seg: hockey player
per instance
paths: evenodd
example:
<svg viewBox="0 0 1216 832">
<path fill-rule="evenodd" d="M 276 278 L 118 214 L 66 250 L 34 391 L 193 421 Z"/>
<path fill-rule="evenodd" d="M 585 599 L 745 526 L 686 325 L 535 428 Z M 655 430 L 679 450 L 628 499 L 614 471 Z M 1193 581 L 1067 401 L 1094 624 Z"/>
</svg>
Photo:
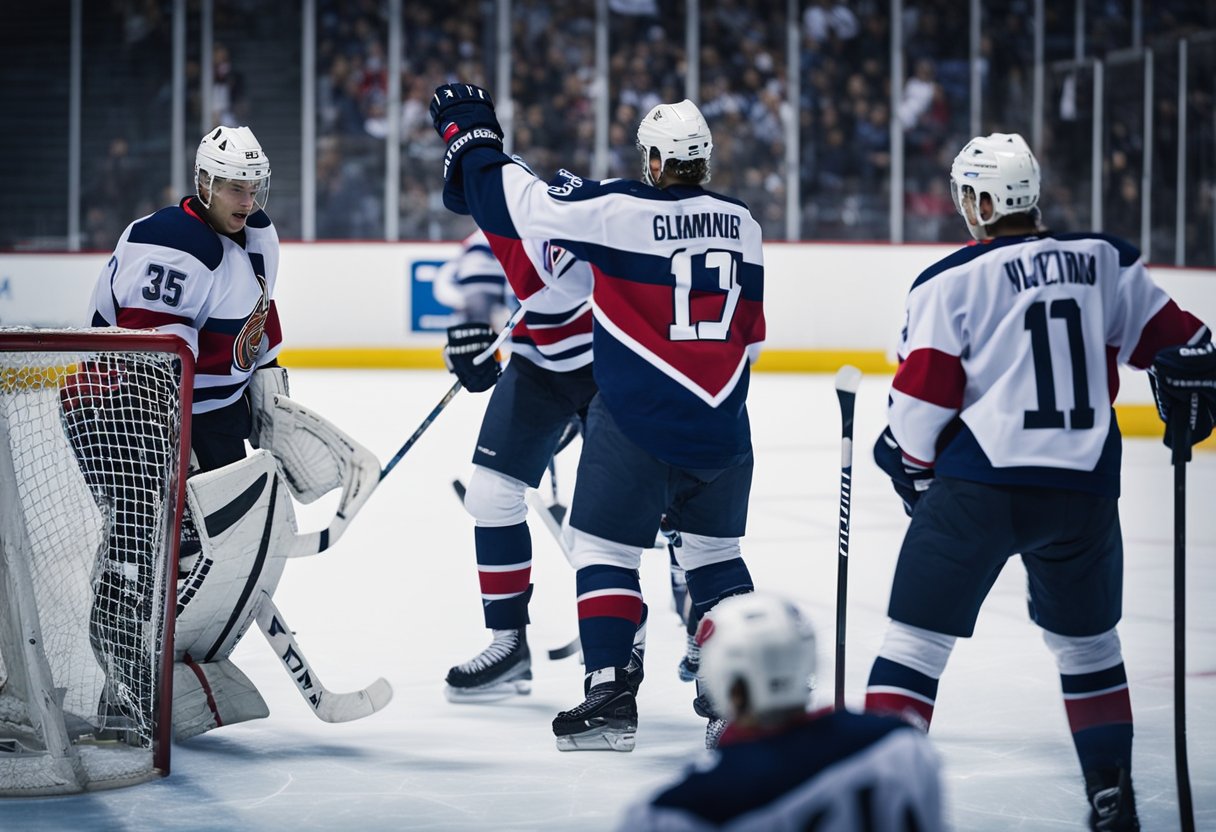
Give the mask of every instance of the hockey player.
<svg viewBox="0 0 1216 832">
<path fill-rule="evenodd" d="M 446 262 L 438 269 L 433 286 L 436 300 L 452 308 L 461 322 L 487 322 L 496 330 L 504 326 L 517 302 L 508 285 L 505 273 L 495 257 L 483 232 L 477 229 L 462 241 L 457 256 Z"/>
<path fill-rule="evenodd" d="M 898 369 L 890 392 L 889 425 L 875 445 L 875 459 L 892 479 L 912 518 L 901 548 L 889 603 L 890 626 L 868 679 L 866 709 L 901 713 L 928 729 L 939 682 L 957 637 L 971 637 L 980 606 L 1009 556 L 1020 553 L 1028 575 L 1029 613 L 1057 660 L 1065 706 L 1091 809 L 1090 824 L 1095 829 L 1138 829 L 1131 776 L 1132 713 L 1117 627 L 1121 614 L 1122 546 L 1117 508 L 1121 439 L 1113 413 L 1120 363 L 1143 369 L 1167 346 L 1205 344 L 1211 336 L 1205 324 L 1181 309 L 1150 279 L 1138 251 L 1123 240 L 1096 233 L 1052 233 L 1039 226 L 1040 173 L 1036 159 L 1020 135 L 999 133 L 972 139 L 953 161 L 951 184 L 957 208 L 977 242 L 937 262 L 917 278 L 908 294 Z"/>
<path fill-rule="evenodd" d="M 548 186 L 502 153 L 501 133 L 489 93 L 473 85 L 451 84 L 438 87 L 430 108 L 435 127 L 446 143 L 444 203 L 455 210 L 469 210 L 491 239 L 551 239 L 594 267 L 594 375 L 600 392 L 590 405 L 571 518 L 581 640 L 585 663 L 584 702 L 553 720 L 559 750 L 633 750 L 637 723 L 636 701 L 625 671 L 643 608 L 637 572 L 641 550 L 653 544 L 664 511 L 682 535 L 681 559 L 696 616 L 727 596 L 752 590 L 752 581 L 740 554 L 753 469 L 746 401 L 750 365 L 764 336 L 761 231 L 743 203 L 706 191 L 712 142 L 708 126 L 692 101 L 656 106 L 637 130 L 645 181 L 593 182 L 562 170 L 560 182 Z"/>
<path fill-rule="evenodd" d="M 682 777 L 627 809 L 618 826 L 619 830 L 736 830 L 807 829 L 836 832 L 864 829 L 879 832 L 933 831 L 945 829 L 939 759 L 925 734 L 894 717 L 826 710 L 809 714 L 810 678 L 816 669 L 816 640 L 812 627 L 792 604 L 764 592 L 724 599 L 701 620 L 697 638 L 701 643 L 701 674 L 709 699 L 730 721 L 716 751 L 687 770 Z"/>
<path fill-rule="evenodd" d="M 475 365 L 472 360 L 495 340 L 491 324 L 476 319 L 449 328 L 444 360 L 466 389 L 476 393 L 494 387 L 473 452 L 474 467 L 463 502 L 475 522 L 474 538 L 485 626 L 492 631 L 492 643 L 475 657 L 448 670 L 445 694 L 452 702 L 487 701 L 530 692 L 532 672 L 526 633 L 531 585 L 531 537 L 527 521 L 526 488 L 537 487 L 572 420 L 581 420 L 596 390 L 591 364 L 590 267 L 559 246 L 546 242 L 495 239 L 501 260 L 507 264 L 511 286 L 525 308 L 524 316 L 511 332 L 512 356 L 501 376 L 495 361 Z M 488 246 L 483 256 L 493 261 Z M 640 653 L 635 674 L 640 678 Z"/>
<path fill-rule="evenodd" d="M 174 731 L 179 740 L 221 725 L 267 715 L 266 705 L 252 684 L 227 658 L 255 616 L 261 599 L 274 593 L 286 556 L 315 553 L 335 541 L 380 480 L 377 458 L 323 418 L 288 398 L 287 371 L 276 364 L 282 338 L 274 292 L 279 260 L 279 239 L 265 209 L 271 166 L 250 128 L 219 126 L 202 137 L 195 157 L 195 194 L 128 225 L 99 277 L 93 297 L 92 325 L 155 329 L 182 337 L 195 355 L 191 435 L 191 467 L 178 570 L 174 700 Z M 324 531 L 295 537 L 294 513 L 283 486 L 305 504 L 340 486 L 343 490 L 335 521 Z M 72 383 L 76 389 L 122 388 L 121 367 L 91 368 Z M 111 564 L 98 592 L 105 596 L 109 582 L 120 588 L 129 565 Z M 247 457 L 246 440 L 259 450 Z"/>
</svg>

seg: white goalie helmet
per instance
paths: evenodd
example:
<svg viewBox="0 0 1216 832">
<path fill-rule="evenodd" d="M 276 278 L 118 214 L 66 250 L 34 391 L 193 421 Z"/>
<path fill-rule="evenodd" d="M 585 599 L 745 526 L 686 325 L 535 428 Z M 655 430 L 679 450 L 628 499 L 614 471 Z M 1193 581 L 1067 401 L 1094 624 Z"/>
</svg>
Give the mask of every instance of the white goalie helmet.
<svg viewBox="0 0 1216 832">
<path fill-rule="evenodd" d="M 810 694 L 810 679 L 816 668 L 816 637 L 809 622 L 792 603 L 769 594 L 753 592 L 725 598 L 706 614 L 698 628 L 697 637 L 701 650 L 698 676 L 717 713 L 732 721 L 739 717 L 731 697 L 731 689 L 740 681 L 746 686 L 749 712 L 757 715 L 807 706 Z"/>
<path fill-rule="evenodd" d="M 951 191 L 957 211 L 964 217 L 973 236 L 977 239 L 984 239 L 983 228 L 1010 214 L 1029 212 L 1036 208 L 1040 194 L 1040 166 L 1026 142 L 1020 134 L 994 133 L 972 139 L 955 158 L 951 170 Z M 989 194 L 994 214 L 986 220 L 979 216 L 979 197 L 985 193 Z M 975 207 L 972 217 L 968 215 L 966 203 L 973 198 Z"/>
<path fill-rule="evenodd" d="M 271 171 L 269 161 L 260 144 L 250 128 L 246 126 L 219 126 L 207 133 L 202 139 L 196 152 L 195 169 L 195 180 L 201 201 L 203 187 L 212 193 L 220 180 L 252 184 L 255 188 L 254 198 L 255 210 L 264 209 L 268 195 Z M 210 209 L 210 197 L 202 203 Z"/>
<path fill-rule="evenodd" d="M 652 148 L 657 149 L 660 160 L 660 172 L 665 168 L 669 160 L 689 161 L 704 160 L 707 164 L 702 182 L 709 182 L 708 164 L 713 148 L 711 132 L 702 114 L 692 101 L 686 99 L 674 104 L 660 104 L 651 109 L 639 124 L 637 135 L 637 146 L 642 156 L 644 182 L 653 185 L 658 185 L 652 177 L 649 161 Z"/>
</svg>

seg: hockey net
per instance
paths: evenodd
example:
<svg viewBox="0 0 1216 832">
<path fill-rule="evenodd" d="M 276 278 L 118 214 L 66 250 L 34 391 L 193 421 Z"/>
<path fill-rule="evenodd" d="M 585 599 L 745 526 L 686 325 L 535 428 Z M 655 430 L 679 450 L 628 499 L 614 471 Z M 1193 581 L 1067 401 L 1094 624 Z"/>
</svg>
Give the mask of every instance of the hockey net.
<svg viewBox="0 0 1216 832">
<path fill-rule="evenodd" d="M 0 795 L 58 794 L 137 783 L 169 771 L 173 593 L 188 448 L 193 359 L 186 345 L 174 336 L 118 329 L 40 330 L 0 328 Z"/>
</svg>

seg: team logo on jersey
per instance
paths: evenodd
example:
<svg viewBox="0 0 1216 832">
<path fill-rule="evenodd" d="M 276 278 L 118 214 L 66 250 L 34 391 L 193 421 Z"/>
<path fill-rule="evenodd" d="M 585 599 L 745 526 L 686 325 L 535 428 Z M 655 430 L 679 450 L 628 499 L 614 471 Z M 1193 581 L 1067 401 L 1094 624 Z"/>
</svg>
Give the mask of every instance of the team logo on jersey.
<svg viewBox="0 0 1216 832">
<path fill-rule="evenodd" d="M 568 196 L 577 188 L 582 187 L 583 183 L 582 178 L 564 169 L 557 171 L 557 175 L 553 181 L 555 184 L 551 184 L 548 188 L 548 192 L 556 196 Z M 561 184 L 556 184 L 558 177 L 566 181 Z"/>
<path fill-rule="evenodd" d="M 254 274 L 261 290 L 260 296 L 244 325 L 235 340 L 233 348 L 233 364 L 240 371 L 247 372 L 254 369 L 269 313 L 270 302 L 265 278 L 259 274 Z"/>
<path fill-rule="evenodd" d="M 573 260 L 572 256 L 567 258 L 568 252 L 565 248 L 546 241 L 543 246 L 544 254 L 544 263 L 546 268 L 549 273 L 555 276 L 560 277 L 565 270 L 568 269 L 572 262 L 568 262 L 563 265 L 563 259 Z"/>
</svg>

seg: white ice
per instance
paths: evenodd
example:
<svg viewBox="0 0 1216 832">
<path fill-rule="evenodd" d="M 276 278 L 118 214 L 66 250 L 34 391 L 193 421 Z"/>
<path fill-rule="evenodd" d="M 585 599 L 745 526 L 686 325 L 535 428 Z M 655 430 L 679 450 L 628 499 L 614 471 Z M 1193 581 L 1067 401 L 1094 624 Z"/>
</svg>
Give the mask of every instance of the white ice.
<svg viewBox="0 0 1216 832">
<path fill-rule="evenodd" d="M 488 395 L 460 394 L 382 485 L 333 551 L 288 564 L 276 600 L 326 687 L 355 690 L 383 674 L 396 693 L 387 709 L 362 721 L 332 726 L 315 719 L 255 627 L 233 656 L 263 692 L 273 713 L 265 720 L 228 727 L 174 746 L 171 776 L 141 786 L 66 798 L 0 800 L 1 830 L 597 830 L 613 828 L 624 806 L 677 773 L 702 747 L 704 722 L 690 709 L 694 690 L 675 675 L 685 636 L 670 605 L 666 552 L 645 552 L 641 578 L 652 612 L 635 752 L 558 753 L 549 725 L 556 712 L 581 701 L 581 670 L 575 659 L 548 662 L 543 652 L 576 636 L 572 572 L 543 528 L 534 522 L 533 694 L 502 705 L 452 705 L 442 695 L 446 669 L 485 647 L 470 525 L 449 483 L 469 473 L 473 441 Z M 1086 807 L 1052 657 L 1025 613 L 1025 572 L 1016 558 L 1007 566 L 981 613 L 975 637 L 960 642 L 943 677 L 931 735 L 943 758 L 949 817 L 955 830 L 1083 829 Z M 750 394 L 757 463 L 744 553 L 758 587 L 780 591 L 802 603 L 819 628 L 820 658 L 816 704 L 830 704 L 833 692 L 838 496 L 841 453 L 839 414 L 830 376 L 757 374 Z M 1122 515 L 1126 551 L 1124 617 L 1120 626 L 1136 724 L 1133 774 L 1145 830 L 1178 828 L 1173 697 L 1173 473 L 1166 450 L 1157 439 L 1125 442 Z M 867 674 L 885 628 L 885 607 L 898 546 L 907 522 L 887 481 L 870 460 L 870 447 L 883 423 L 889 377 L 866 376 L 858 398 L 848 603 L 846 692 L 849 706 L 861 707 Z M 1216 829 L 1216 511 L 1216 456 L 1207 450 L 1189 465 L 1187 549 L 1187 743 L 1198 827 Z M 292 373 L 293 396 L 325 414 L 387 461 L 447 389 L 450 377 L 436 371 L 298 371 Z M 559 457 L 559 488 L 566 504 L 572 494 L 576 449 Z M 319 527 L 320 503 L 300 512 L 303 527 Z"/>
</svg>

